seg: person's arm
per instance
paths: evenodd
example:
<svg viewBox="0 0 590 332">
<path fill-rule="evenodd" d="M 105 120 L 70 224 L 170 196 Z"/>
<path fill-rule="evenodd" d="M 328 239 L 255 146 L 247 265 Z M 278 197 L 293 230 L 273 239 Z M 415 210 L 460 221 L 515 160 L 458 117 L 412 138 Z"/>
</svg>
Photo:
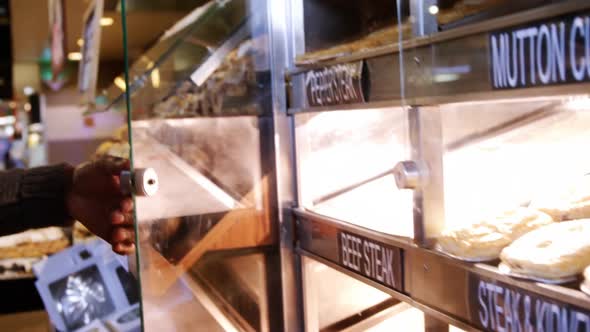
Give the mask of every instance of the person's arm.
<svg viewBox="0 0 590 332">
<path fill-rule="evenodd" d="M 67 226 L 72 224 L 72 220 L 67 212 L 64 198 L 72 176 L 73 168 L 65 164 L 26 170 L 12 170 L 5 172 L 0 172 L 0 235 L 12 234 L 33 228 L 39 228 L 53 226 Z"/>
<path fill-rule="evenodd" d="M 132 252 L 134 239 L 132 211 L 133 207 L 131 199 L 121 194 L 119 187 L 119 175 L 122 170 L 128 169 L 128 162 L 104 159 L 79 166 L 75 168 L 66 164 L 22 170 L 13 170 L 0 173 L 0 235 L 12 234 L 29 229 L 53 226 L 71 226 L 74 220 L 78 220 L 94 233 L 111 243 L 116 252 L 124 254 Z"/>
</svg>

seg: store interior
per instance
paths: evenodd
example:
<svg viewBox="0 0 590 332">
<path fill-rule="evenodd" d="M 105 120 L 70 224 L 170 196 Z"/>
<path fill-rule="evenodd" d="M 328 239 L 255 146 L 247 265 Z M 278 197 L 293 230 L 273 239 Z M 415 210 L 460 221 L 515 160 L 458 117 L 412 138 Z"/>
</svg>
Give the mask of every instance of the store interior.
<svg viewBox="0 0 590 332">
<path fill-rule="evenodd" d="M 0 172 L 63 163 L 74 165 L 102 158 L 128 159 L 132 168 L 118 177 L 123 191 L 134 198 L 135 254 L 120 256 L 79 222 L 68 228 L 53 227 L 0 237 L 0 331 L 105 332 L 166 331 L 417 331 L 590 332 L 590 157 L 585 148 L 590 138 L 590 3 L 582 0 L 283 0 L 0 0 L 0 68 Z"/>
</svg>

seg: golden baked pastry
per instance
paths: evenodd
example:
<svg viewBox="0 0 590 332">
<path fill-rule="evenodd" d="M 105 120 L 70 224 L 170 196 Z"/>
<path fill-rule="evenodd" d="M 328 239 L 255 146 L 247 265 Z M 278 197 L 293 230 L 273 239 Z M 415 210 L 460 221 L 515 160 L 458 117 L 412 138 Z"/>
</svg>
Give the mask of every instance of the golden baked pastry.
<svg viewBox="0 0 590 332">
<path fill-rule="evenodd" d="M 475 223 L 471 225 L 444 231 L 438 241 L 439 246 L 443 251 L 452 255 L 467 259 L 480 260 L 489 260 L 498 258 L 502 249 L 526 233 L 530 231 L 553 222 L 553 219 L 548 215 L 544 213 L 533 209 L 525 208 L 517 208 L 517 209 L 506 212 L 498 216 Z"/>
<path fill-rule="evenodd" d="M 584 176 L 575 183 L 561 190 L 552 190 L 550 194 L 547 194 L 532 201 L 530 207 L 544 212 L 552 216 L 555 221 L 575 220 L 580 219 L 590 218 L 590 176 Z"/>
<path fill-rule="evenodd" d="M 504 249 L 500 257 L 503 263 L 515 273 L 543 279 L 561 279 L 574 276 L 581 273 L 590 263 L 590 219 L 583 219 L 552 224 L 542 227 L 523 236 Z"/>
<path fill-rule="evenodd" d="M 55 253 L 64 249 L 70 245 L 69 239 L 61 228 L 53 227 L 49 228 L 28 231 L 3 237 L 0 237 L 0 259 L 31 257 L 39 257 Z"/>
<path fill-rule="evenodd" d="M 126 142 L 118 142 L 108 141 L 101 144 L 97 149 L 95 153 L 96 157 L 108 156 L 120 158 L 124 159 L 128 159 L 130 155 L 130 145 Z"/>
</svg>

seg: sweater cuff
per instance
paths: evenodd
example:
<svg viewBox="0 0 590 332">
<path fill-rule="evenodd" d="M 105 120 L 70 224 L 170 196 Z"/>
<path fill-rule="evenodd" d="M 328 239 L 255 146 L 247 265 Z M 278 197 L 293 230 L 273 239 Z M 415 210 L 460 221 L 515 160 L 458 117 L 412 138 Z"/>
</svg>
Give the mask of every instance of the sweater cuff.
<svg viewBox="0 0 590 332">
<path fill-rule="evenodd" d="M 73 168 L 66 164 L 59 164 L 59 165 L 35 168 L 24 171 L 20 188 L 21 208 L 24 225 L 30 228 L 38 228 L 54 226 L 66 227 L 72 225 L 72 219 L 69 215 L 66 206 L 65 198 L 72 181 Z"/>
</svg>

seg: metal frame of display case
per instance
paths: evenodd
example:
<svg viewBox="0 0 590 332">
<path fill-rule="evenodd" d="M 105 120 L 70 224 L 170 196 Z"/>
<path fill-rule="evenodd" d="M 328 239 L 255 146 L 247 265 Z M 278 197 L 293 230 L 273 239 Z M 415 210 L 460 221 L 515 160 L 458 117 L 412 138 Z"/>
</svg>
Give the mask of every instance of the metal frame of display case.
<svg viewBox="0 0 590 332">
<path fill-rule="evenodd" d="M 428 165 L 430 184 L 415 191 L 414 207 L 415 240 L 387 235 L 308 211 L 295 203 L 292 212 L 295 216 L 294 228 L 284 228 L 283 243 L 287 246 L 294 240 L 294 250 L 299 255 L 328 266 L 389 294 L 396 299 L 407 303 L 425 312 L 427 331 L 442 331 L 448 329 L 448 323 L 466 330 L 500 331 L 503 327 L 494 320 L 501 316 L 506 324 L 505 305 L 512 295 L 512 308 L 509 331 L 535 331 L 539 322 L 544 319 L 546 323 L 566 322 L 567 328 L 555 328 L 560 331 L 590 331 L 590 297 L 572 288 L 518 280 L 500 273 L 495 266 L 462 262 L 444 255 L 432 249 L 431 239 L 440 233 L 444 219 L 442 191 L 441 147 L 423 142 L 424 137 L 440 137 L 440 115 L 437 105 L 465 101 L 519 99 L 527 97 L 587 94 L 590 89 L 589 82 L 500 90 L 492 89 L 489 59 L 488 33 L 495 31 L 577 13 L 590 14 L 590 2 L 572 0 L 499 17 L 422 37 L 417 33 L 413 39 L 372 50 L 343 56 L 335 60 L 304 64 L 295 62 L 293 54 L 303 54 L 304 44 L 303 0 L 291 1 L 289 26 L 293 32 L 285 46 L 290 57 L 290 68 L 285 75 L 289 99 L 287 114 L 292 117 L 303 112 L 341 111 L 394 106 L 409 107 L 410 141 L 414 160 Z M 308 72 L 361 61 L 369 68 L 365 83 L 371 88 L 363 103 L 311 107 L 307 105 L 304 77 Z M 342 237 L 351 235 L 364 242 L 401 251 L 401 256 L 397 264 L 403 275 L 402 286 L 394 287 L 357 270 L 343 259 Z M 473 67 L 453 83 L 433 85 L 431 62 L 438 52 L 449 52 L 460 48 L 467 56 L 466 62 Z M 427 10 L 425 6 L 412 6 L 412 17 L 425 17 L 424 13 L 415 13 L 417 9 Z M 307 331 L 318 330 L 317 322 L 305 321 Z M 400 78 L 400 59 L 405 59 L 405 74 Z M 292 144 L 290 160 L 295 160 L 296 150 Z M 294 141 L 294 129 L 291 122 L 291 136 L 281 135 Z M 307 287 L 301 278 L 295 287 Z M 400 92 L 401 84 L 405 84 L 405 99 Z M 297 171 L 289 170 L 297 183 Z M 316 304 L 304 303 L 308 308 L 317 308 Z M 540 309 L 535 314 L 530 307 L 536 305 Z M 574 315 L 579 315 L 576 321 L 572 323 Z M 428 28 L 430 23 L 422 22 Z M 485 325 L 482 315 L 485 311 Z"/>
</svg>

